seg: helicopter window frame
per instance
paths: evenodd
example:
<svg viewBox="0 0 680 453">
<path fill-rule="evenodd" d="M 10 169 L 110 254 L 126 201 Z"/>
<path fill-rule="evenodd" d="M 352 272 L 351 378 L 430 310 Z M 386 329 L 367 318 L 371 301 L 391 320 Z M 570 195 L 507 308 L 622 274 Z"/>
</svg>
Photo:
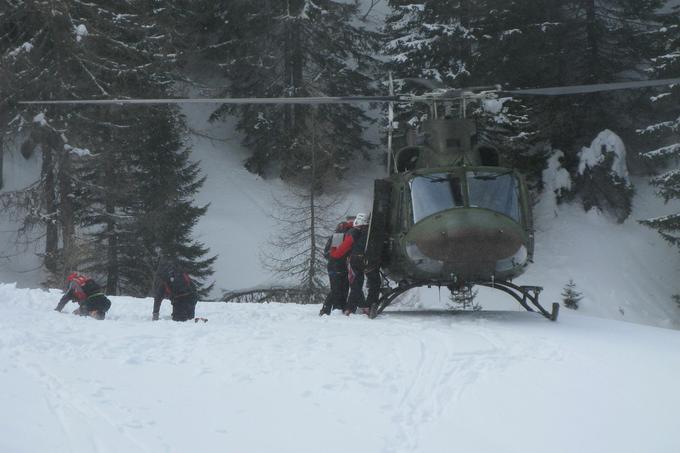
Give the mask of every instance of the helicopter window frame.
<svg viewBox="0 0 680 453">
<path fill-rule="evenodd" d="M 465 173 L 466 185 L 469 207 L 486 209 L 506 216 L 521 224 L 524 224 L 521 200 L 520 182 L 512 169 L 500 172 L 477 169 L 468 169 Z"/>
<path fill-rule="evenodd" d="M 425 175 L 416 175 L 409 181 L 411 216 L 414 225 L 425 218 L 449 209 L 464 208 L 467 206 L 467 194 L 464 186 L 465 184 L 464 175 L 456 172 L 451 173 L 444 172 Z"/>
</svg>

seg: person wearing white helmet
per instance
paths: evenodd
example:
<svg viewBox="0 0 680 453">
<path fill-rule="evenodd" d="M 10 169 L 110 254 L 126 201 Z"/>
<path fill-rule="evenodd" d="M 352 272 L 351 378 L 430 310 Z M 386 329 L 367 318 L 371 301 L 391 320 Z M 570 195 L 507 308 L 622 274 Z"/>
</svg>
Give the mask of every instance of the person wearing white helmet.
<svg viewBox="0 0 680 453">
<path fill-rule="evenodd" d="M 359 212 L 355 217 L 354 222 L 354 227 L 366 226 L 367 227 L 369 223 L 369 214 Z"/>
<path fill-rule="evenodd" d="M 330 315 L 333 309 L 337 309 L 344 310 L 349 290 L 347 263 L 347 256 L 350 251 L 339 257 L 332 257 L 331 255 L 344 240 L 353 226 L 354 216 L 349 216 L 345 221 L 338 224 L 333 235 L 329 237 L 324 250 L 324 255 L 328 261 L 327 264 L 327 269 L 330 286 L 330 290 L 320 311 L 318 316 Z"/>
<path fill-rule="evenodd" d="M 358 306 L 367 312 L 370 305 L 366 305 L 366 299 L 363 292 L 364 274 L 365 270 L 364 255 L 368 233 L 368 229 L 370 217 L 367 213 L 359 212 L 355 217 L 353 227 L 345 237 L 342 243 L 335 250 L 331 252 L 331 257 L 338 258 L 343 256 L 347 256 L 349 288 L 350 286 L 349 294 L 343 313 L 349 315 L 356 312 Z"/>
</svg>

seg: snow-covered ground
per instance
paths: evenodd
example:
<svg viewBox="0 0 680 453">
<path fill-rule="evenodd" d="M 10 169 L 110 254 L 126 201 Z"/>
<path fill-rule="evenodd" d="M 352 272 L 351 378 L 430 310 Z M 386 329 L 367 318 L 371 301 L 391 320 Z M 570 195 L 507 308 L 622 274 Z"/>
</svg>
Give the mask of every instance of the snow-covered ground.
<svg viewBox="0 0 680 453">
<path fill-rule="evenodd" d="M 388 312 L 375 320 L 337 315 L 319 318 L 317 306 L 199 303 L 197 313 L 210 319 L 206 324 L 170 322 L 168 304 L 164 304 L 160 322 L 150 322 L 152 301 L 115 296 L 106 322 L 52 311 L 61 293 L 22 289 L 0 284 L 0 446 L 1 452 L 220 452 L 440 452 L 444 451 L 541 453 L 604 452 L 680 452 L 680 436 L 675 419 L 680 400 L 676 379 L 680 371 L 680 331 L 562 313 L 556 324 L 528 312 L 482 312 L 472 313 Z"/>
</svg>

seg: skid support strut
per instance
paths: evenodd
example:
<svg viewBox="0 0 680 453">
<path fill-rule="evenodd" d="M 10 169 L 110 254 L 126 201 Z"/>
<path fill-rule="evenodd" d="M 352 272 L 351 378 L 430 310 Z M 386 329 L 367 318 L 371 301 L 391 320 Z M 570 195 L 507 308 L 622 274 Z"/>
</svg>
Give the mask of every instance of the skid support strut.
<svg viewBox="0 0 680 453">
<path fill-rule="evenodd" d="M 543 288 L 538 286 L 521 286 L 505 281 L 496 281 L 490 282 L 479 282 L 475 284 L 503 291 L 517 300 L 522 307 L 531 312 L 535 312 L 531 305 L 536 308 L 541 315 L 552 321 L 557 319 L 559 312 L 559 303 L 552 303 L 552 311 L 547 311 L 539 302 L 539 295 Z"/>
<path fill-rule="evenodd" d="M 496 281 L 490 282 L 476 282 L 475 284 L 503 291 L 513 297 L 522 307 L 531 312 L 537 312 L 549 320 L 554 321 L 557 319 L 559 312 L 559 304 L 553 302 L 551 311 L 547 311 L 539 302 L 539 295 L 543 287 L 533 286 L 519 286 L 507 281 Z M 432 283 L 422 282 L 402 282 L 397 286 L 391 289 L 389 286 L 383 287 L 379 301 L 371 305 L 369 312 L 369 317 L 374 318 L 379 314 L 399 296 L 410 289 L 430 284 Z"/>
</svg>

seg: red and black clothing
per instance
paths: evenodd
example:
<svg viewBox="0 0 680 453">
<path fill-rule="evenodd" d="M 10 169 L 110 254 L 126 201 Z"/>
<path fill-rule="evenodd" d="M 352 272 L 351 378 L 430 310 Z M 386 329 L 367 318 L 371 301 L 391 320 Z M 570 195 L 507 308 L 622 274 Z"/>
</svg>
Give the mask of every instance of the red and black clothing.
<svg viewBox="0 0 680 453">
<path fill-rule="evenodd" d="M 347 254 L 337 254 L 337 246 L 332 245 L 333 237 L 330 237 L 326 244 L 324 254 L 327 259 L 327 269 L 330 286 L 330 291 L 322 308 L 320 314 L 330 314 L 332 309 L 338 309 L 343 310 L 345 306 L 347 297 L 349 290 L 349 286 L 346 262 Z M 343 234 L 343 243 L 346 238 L 353 225 L 352 221 L 340 223 L 336 228 L 334 236 L 337 234 Z"/>
<path fill-rule="evenodd" d="M 345 309 L 345 313 L 354 313 L 358 307 L 367 308 L 372 304 L 378 302 L 380 287 L 380 278 L 379 269 L 366 269 L 364 256 L 368 234 L 368 225 L 362 225 L 351 229 L 346 236 L 344 241 L 336 250 L 337 254 L 344 253 L 347 257 L 349 292 Z M 363 289 L 364 277 L 366 277 L 368 289 L 368 298 L 364 297 Z"/>
<path fill-rule="evenodd" d="M 188 274 L 177 267 L 171 267 L 161 271 L 157 278 L 157 283 L 154 298 L 154 304 L 152 316 L 154 320 L 158 318 L 162 300 L 166 298 L 171 300 L 172 308 L 172 319 L 175 321 L 186 321 L 195 318 L 195 310 L 198 300 L 198 295 L 194 283 L 188 275 Z"/>
<path fill-rule="evenodd" d="M 79 303 L 79 308 L 75 313 L 84 316 L 90 315 L 98 319 L 104 319 L 106 313 L 109 309 L 111 305 L 110 301 L 104 294 L 100 286 L 93 280 L 85 276 L 80 275 L 70 280 L 68 289 L 59 302 L 55 310 L 60 312 L 69 301 L 73 301 Z"/>
</svg>

